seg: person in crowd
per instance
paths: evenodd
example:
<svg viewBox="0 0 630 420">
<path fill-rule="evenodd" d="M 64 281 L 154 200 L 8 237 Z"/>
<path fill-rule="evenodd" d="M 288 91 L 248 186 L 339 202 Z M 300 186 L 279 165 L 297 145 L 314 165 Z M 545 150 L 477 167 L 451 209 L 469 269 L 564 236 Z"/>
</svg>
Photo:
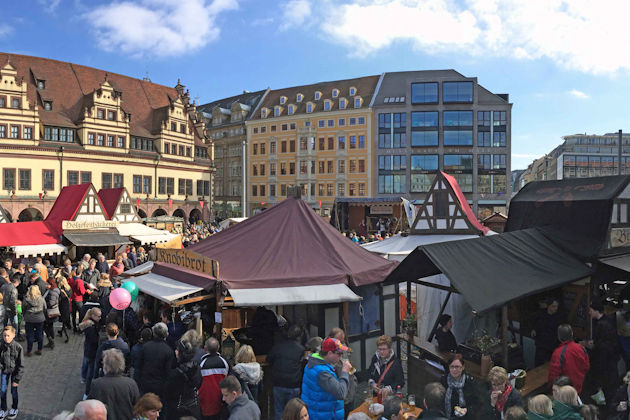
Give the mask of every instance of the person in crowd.
<svg viewBox="0 0 630 420">
<path fill-rule="evenodd" d="M 83 305 L 82 305 L 79 311 L 79 320 L 82 320 L 89 309 L 93 308 L 97 308 L 101 309 L 102 313 L 101 318 L 103 320 L 110 314 L 104 315 L 99 302 L 97 293 L 92 293 L 84 297 Z"/>
<path fill-rule="evenodd" d="M 1 293 L 0 294 L 0 325 L 4 325 L 5 317 L 5 308 L 3 304 L 3 297 Z M 17 304 L 16 302 L 16 306 L 17 308 Z"/>
<path fill-rule="evenodd" d="M 288 330 L 285 337 L 280 341 L 276 342 L 267 356 L 266 362 L 271 365 L 273 379 L 274 383 L 273 390 L 275 420 L 280 420 L 283 416 L 283 410 L 289 401 L 300 396 L 300 387 L 302 376 L 302 360 L 304 356 L 305 348 L 298 342 L 302 336 L 302 329 L 297 325 L 292 325 Z"/>
<path fill-rule="evenodd" d="M 15 336 L 15 328 L 12 326 L 5 326 L 2 335 L 3 339 L 0 345 L 0 366 L 2 371 L 1 375 L 0 404 L 0 418 L 16 419 L 18 412 L 18 405 L 19 401 L 18 392 L 18 387 L 24 371 L 23 360 L 23 350 L 21 345 L 14 340 Z M 7 412 L 8 407 L 7 400 L 7 391 L 10 386 L 12 401 L 11 409 Z"/>
<path fill-rule="evenodd" d="M 2 267 L 5 271 L 6 275 L 10 277 L 15 273 L 15 269 L 13 267 L 13 262 L 11 258 L 6 258 L 3 263 L 3 267 Z"/>
<path fill-rule="evenodd" d="M 306 349 L 304 358 L 305 362 L 313 353 L 318 353 L 321 349 L 321 345 L 323 341 L 323 338 L 319 337 L 315 336 L 317 337 L 312 337 L 306 342 L 305 349 Z"/>
<path fill-rule="evenodd" d="M 55 266 L 51 265 L 50 260 L 43 260 L 43 264 L 46 269 L 47 269 L 48 273 L 48 278 L 54 278 L 54 267 Z"/>
<path fill-rule="evenodd" d="M 354 374 L 349 373 L 349 386 L 348 391 L 344 400 L 344 409 L 346 418 L 350 412 L 354 409 L 354 401 L 357 389 L 358 382 Z M 338 340 L 343 344 L 347 346 L 347 343 L 345 339 L 345 333 L 343 329 L 336 327 L 331 330 L 328 336 L 330 338 L 334 338 Z M 334 365 L 335 371 L 338 377 L 340 376 L 343 364 L 341 359 L 339 362 Z"/>
<path fill-rule="evenodd" d="M 519 406 L 515 406 L 508 408 L 505 412 L 504 420 L 527 420 L 527 414 L 523 408 Z"/>
<path fill-rule="evenodd" d="M 623 378 L 623 383 L 617 390 L 615 394 L 613 400 L 607 401 L 609 408 L 609 412 L 613 415 L 620 420 L 626 420 L 630 418 L 630 403 L 629 399 L 630 393 L 630 371 L 628 371 Z"/>
<path fill-rule="evenodd" d="M 58 283 L 58 288 L 60 293 L 59 298 L 59 305 L 60 317 L 59 319 L 62 325 L 61 329 L 58 333 L 59 337 L 65 336 L 65 340 L 66 344 L 69 341 L 68 330 L 71 329 L 71 319 L 70 321 L 71 313 L 71 308 L 72 290 L 67 281 L 65 277 L 60 277 Z"/>
<path fill-rule="evenodd" d="M 589 309 L 589 314 L 593 320 L 592 335 L 593 339 L 586 342 L 586 347 L 591 350 L 590 358 L 592 377 L 593 382 L 597 389 L 603 391 L 606 402 L 608 403 L 613 399 L 618 382 L 617 363 L 620 357 L 619 347 L 617 339 L 616 321 L 610 316 L 604 314 L 604 306 L 602 301 L 595 297 L 591 302 Z"/>
<path fill-rule="evenodd" d="M 86 253 L 83 257 L 79 264 L 82 266 L 83 270 L 84 270 L 88 269 L 90 260 L 91 260 L 91 255 Z"/>
<path fill-rule="evenodd" d="M 74 416 L 71 420 L 107 420 L 107 409 L 101 401 L 92 399 L 87 399 L 77 403 L 74 410 Z"/>
<path fill-rule="evenodd" d="M 48 288 L 47 284 L 36 271 L 33 271 L 30 276 L 30 280 L 29 287 L 32 285 L 36 285 L 40 290 L 41 295 L 43 296 L 46 292 Z"/>
<path fill-rule="evenodd" d="M 462 419 L 473 419 L 476 415 L 481 407 L 481 402 L 479 396 L 479 387 L 474 377 L 466 374 L 464 360 L 461 354 L 453 354 L 448 363 L 448 373 L 442 377 L 441 383 L 446 388 L 444 410 L 447 418 L 451 419 L 455 418 Z"/>
<path fill-rule="evenodd" d="M 184 416 L 192 416 L 196 419 L 200 419 L 201 415 L 198 393 L 198 390 L 201 385 L 202 381 L 199 365 L 193 360 L 195 353 L 195 349 L 189 341 L 180 340 L 177 345 L 175 352 L 177 363 L 176 367 L 168 372 L 166 384 L 166 394 L 168 399 L 167 408 L 167 418 L 171 420 L 177 420 Z"/>
<path fill-rule="evenodd" d="M 86 292 L 83 282 L 80 278 L 80 276 L 77 276 L 76 271 L 71 271 L 70 275 L 67 278 L 70 286 L 72 290 L 72 300 L 71 304 L 72 313 L 71 317 L 73 329 L 73 331 L 75 334 L 79 333 L 77 326 L 77 315 L 79 315 L 83 304 L 83 296 Z M 81 322 L 81 318 L 79 318 L 79 322 Z"/>
<path fill-rule="evenodd" d="M 218 420 L 222 406 L 221 402 L 222 396 L 219 384 L 229 373 L 229 363 L 219 355 L 219 343 L 216 338 L 212 337 L 206 341 L 204 348 L 206 353 L 202 358 L 200 365 L 202 377 L 202 383 L 199 389 L 199 397 L 202 415 L 205 420 Z"/>
<path fill-rule="evenodd" d="M 118 324 L 112 323 L 108 323 L 106 326 L 106 335 L 107 339 L 100 344 L 97 350 L 95 358 L 95 363 L 93 375 L 94 378 L 98 378 L 104 374 L 104 370 L 102 370 L 103 364 L 103 360 L 102 356 L 105 351 L 113 348 L 118 349 L 122 353 L 125 360 L 129 360 L 129 353 L 130 353 L 128 344 L 118 336 L 119 332 Z"/>
<path fill-rule="evenodd" d="M 284 407 L 284 410 L 281 412 L 279 418 L 278 416 L 275 418 L 282 420 L 309 420 L 309 416 L 307 406 L 303 401 L 296 397 L 289 400 Z"/>
<path fill-rule="evenodd" d="M 128 253 L 127 254 L 129 260 L 130 260 L 132 268 L 135 268 L 138 264 L 136 250 L 135 246 L 131 246 Z"/>
<path fill-rule="evenodd" d="M 338 340 L 327 337 L 322 343 L 320 352 L 311 354 L 304 372 L 301 399 L 307 404 L 310 420 L 342 420 L 344 416 L 344 406 L 343 402 L 349 386 L 349 372 L 352 367 L 348 360 L 344 361 L 341 376 L 336 376 L 333 365 L 340 360 L 342 353 L 349 349 Z"/>
<path fill-rule="evenodd" d="M 34 265 L 34 269 L 39 275 L 41 280 L 45 283 L 48 281 L 48 269 L 40 262 L 39 262 Z M 41 257 L 40 260 L 41 262 Z"/>
<path fill-rule="evenodd" d="M 143 344 L 149 342 L 152 338 L 152 332 L 150 328 L 146 328 L 141 331 L 139 341 L 133 345 L 130 351 L 130 361 L 132 370 L 132 375 L 133 379 L 139 382 L 139 374 L 138 363 L 142 350 Z"/>
<path fill-rule="evenodd" d="M 18 265 L 18 266 L 15 272 L 11 277 L 11 281 L 15 284 L 15 280 L 18 280 L 19 284 L 16 288 L 18 292 L 18 299 L 23 300 L 25 294 L 27 290 L 29 281 L 28 274 L 26 271 L 26 265 L 22 263 Z"/>
<path fill-rule="evenodd" d="M 59 316 L 48 313 L 50 309 L 59 308 L 59 303 L 60 291 L 57 286 L 55 279 L 50 279 L 47 283 L 48 288 L 45 294 L 46 310 L 45 309 L 46 318 L 44 325 L 44 332 L 48 340 L 46 347 L 53 349 L 55 345 L 54 338 L 55 340 L 54 324 L 58 317 Z"/>
<path fill-rule="evenodd" d="M 400 359 L 397 358 L 392 347 L 392 338 L 386 335 L 377 338 L 377 351 L 372 358 L 371 363 L 368 369 L 370 376 L 368 383 L 370 387 L 376 391 L 380 391 L 380 388 L 389 387 L 391 393 L 396 391 L 398 387 L 404 387 L 404 375 Z"/>
<path fill-rule="evenodd" d="M 517 405 L 522 406 L 523 404 L 520 392 L 509 384 L 506 369 L 495 365 L 490 371 L 487 378 L 491 386 L 490 393 L 487 399 L 484 419 L 502 419 L 507 408 Z"/>
<path fill-rule="evenodd" d="M 587 351 L 584 347 L 579 344 L 574 342 L 572 327 L 568 324 L 561 324 L 557 330 L 558 339 L 561 344 L 553 351 L 549 365 L 548 381 L 550 388 L 558 376 L 568 376 L 576 390 L 580 393 L 583 385 L 586 374 L 590 368 L 590 363 Z"/>
<path fill-rule="evenodd" d="M 131 260 L 128 257 L 128 256 L 127 252 L 123 252 L 121 255 L 122 261 L 124 267 L 124 271 L 130 270 L 130 269 L 134 267 Z"/>
<path fill-rule="evenodd" d="M 565 386 L 573 386 L 571 379 L 567 376 L 558 376 L 560 377 L 556 378 L 552 386 L 552 393 L 553 399 L 557 399 L 559 394 L 560 389 Z M 581 402 L 580 398 L 578 394 L 578 404 L 576 404 L 582 406 L 582 400 Z"/>
<path fill-rule="evenodd" d="M 118 310 L 113 307 L 109 314 L 115 314 L 120 333 L 123 338 L 130 343 L 134 343 L 138 340 L 138 335 L 141 330 L 141 324 L 136 313 L 132 307 L 129 306 L 123 310 Z"/>
<path fill-rule="evenodd" d="M 17 328 L 16 316 L 17 314 L 17 307 L 18 293 L 16 288 L 10 279 L 7 270 L 0 267 L 0 281 L 2 285 L 0 287 L 0 293 L 3 297 L 4 317 L 3 324 L 4 326 L 11 325 Z"/>
<path fill-rule="evenodd" d="M 262 368 L 256 359 L 253 349 L 250 345 L 241 345 L 235 357 L 235 363 L 232 372 L 237 378 L 241 384 L 241 388 L 243 392 L 254 401 L 258 402 L 258 397 L 262 391 L 262 383 L 263 373 Z"/>
<path fill-rule="evenodd" d="M 159 396 L 153 393 L 147 393 L 140 397 L 137 402 L 133 409 L 134 416 L 132 420 L 157 420 L 163 405 L 160 400 Z"/>
<path fill-rule="evenodd" d="M 192 346 L 195 352 L 193 359 L 200 366 L 202 356 L 206 353 L 202 346 L 203 343 L 201 335 L 194 329 L 190 329 L 183 334 L 180 340 L 189 342 Z"/>
<path fill-rule="evenodd" d="M 581 420 L 581 416 L 579 412 L 581 405 L 578 400 L 578 394 L 575 388 L 569 385 L 560 387 L 554 395 L 553 408 L 553 419 L 566 419 Z"/>
<path fill-rule="evenodd" d="M 30 358 L 35 338 L 38 344 L 38 348 L 35 353 L 37 355 L 41 355 L 43 346 L 43 325 L 46 318 L 45 312 L 46 304 L 44 299 L 41 294 L 39 289 L 36 285 L 32 285 L 28 290 L 24 302 L 23 316 L 26 323 L 27 349 L 26 356 Z"/>
<path fill-rule="evenodd" d="M 534 338 L 536 346 L 535 363 L 536 366 L 546 363 L 550 360 L 551 355 L 558 345 L 557 331 L 558 327 L 562 322 L 561 316 L 559 312 L 559 303 L 557 299 L 553 297 L 546 298 L 546 308 L 539 313 L 536 317 L 533 324 L 533 329 L 530 335 Z"/>
<path fill-rule="evenodd" d="M 99 271 L 99 273 L 109 273 L 109 267 L 103 254 L 99 253 L 97 256 L 97 262 L 95 266 L 95 269 Z"/>
<path fill-rule="evenodd" d="M 448 420 L 444 413 L 444 402 L 446 391 L 444 387 L 439 382 L 433 382 L 427 384 L 424 388 L 424 410 L 421 417 L 422 419 L 441 420 Z"/>
<path fill-rule="evenodd" d="M 109 273 L 110 281 L 114 281 L 116 277 L 123 273 L 125 271 L 125 267 L 123 263 L 123 257 L 122 255 L 118 255 L 115 260 L 115 261 L 111 266 L 109 270 Z"/>
<path fill-rule="evenodd" d="M 138 250 L 137 259 L 138 265 L 140 265 L 146 263 L 149 259 L 148 260 L 148 255 L 144 247 L 139 247 Z"/>
<path fill-rule="evenodd" d="M 84 351 L 81 370 L 81 381 L 86 384 L 85 389 L 85 395 L 89 395 L 94 369 L 95 361 L 99 343 L 99 324 L 101 317 L 101 310 L 98 308 L 91 308 L 86 314 L 84 318 L 79 325 L 79 328 L 85 337 L 84 344 Z"/>
<path fill-rule="evenodd" d="M 62 268 L 62 275 L 68 278 L 72 275 L 72 271 L 75 269 L 73 267 L 70 259 L 66 259 L 65 261 L 64 259 L 64 264 Z"/>
<path fill-rule="evenodd" d="M 539 394 L 530 399 L 528 403 L 528 420 L 546 419 L 550 419 L 555 418 L 554 413 L 552 407 L 552 403 L 551 399 L 547 396 L 543 394 Z"/>
<path fill-rule="evenodd" d="M 152 340 L 144 344 L 138 361 L 139 381 L 139 386 L 142 392 L 152 392 L 158 395 L 162 401 L 165 401 L 165 382 L 169 371 L 173 365 L 174 361 L 174 352 L 165 341 L 168 334 L 168 330 L 165 324 L 160 322 L 154 325 L 152 329 L 153 336 Z"/>
<path fill-rule="evenodd" d="M 125 359 L 121 351 L 115 348 L 111 348 L 103 352 L 103 368 L 104 376 L 93 380 L 90 392 L 87 398 L 99 400 L 109 407 L 108 420 L 127 420 L 133 418 L 133 408 L 139 397 L 139 391 L 136 382 L 131 378 L 124 376 L 125 366 Z"/>
<path fill-rule="evenodd" d="M 598 420 L 599 416 L 599 412 L 597 407 L 595 405 L 589 404 L 587 405 L 582 405 L 580 408 L 580 415 L 582 416 L 583 420 Z"/>
<path fill-rule="evenodd" d="M 166 324 L 168 329 L 169 335 L 166 341 L 173 349 L 175 348 L 177 343 L 181 338 L 186 331 L 185 327 L 181 320 L 180 316 L 178 312 L 173 313 L 173 309 L 169 307 L 169 309 L 161 312 L 161 321 Z"/>
<path fill-rule="evenodd" d="M 223 401 L 227 404 L 229 412 L 228 420 L 260 420 L 261 413 L 257 404 L 249 399 L 247 395 L 243 394 L 238 380 L 235 376 L 227 375 L 219 384 Z"/>
<path fill-rule="evenodd" d="M 96 284 L 96 289 L 94 293 L 97 293 L 99 305 L 104 315 L 107 316 L 107 315 L 111 309 L 111 305 L 109 301 L 109 296 L 113 288 L 112 284 L 107 273 L 101 273 Z"/>
<path fill-rule="evenodd" d="M 96 267 L 97 261 L 94 259 L 90 259 L 88 266 L 84 268 L 83 272 L 81 274 L 81 278 L 84 283 L 84 287 L 87 289 L 91 289 L 96 288 L 100 278 L 100 271 Z"/>
<path fill-rule="evenodd" d="M 454 336 L 452 332 L 453 322 L 452 317 L 447 314 L 442 314 L 439 319 L 438 323 L 438 327 L 436 330 L 435 337 L 438 342 L 438 347 L 440 351 L 449 352 L 453 352 L 457 351 L 458 345 Z"/>
</svg>

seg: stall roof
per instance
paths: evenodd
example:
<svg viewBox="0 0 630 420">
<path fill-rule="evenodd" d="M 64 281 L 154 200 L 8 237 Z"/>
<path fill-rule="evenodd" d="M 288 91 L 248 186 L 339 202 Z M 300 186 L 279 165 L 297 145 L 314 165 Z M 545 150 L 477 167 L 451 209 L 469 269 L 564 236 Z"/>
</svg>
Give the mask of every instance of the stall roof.
<svg viewBox="0 0 630 420">
<path fill-rule="evenodd" d="M 152 273 L 148 273 L 122 281 L 133 281 L 141 292 L 154 297 L 169 304 L 178 299 L 203 290 L 202 288 L 173 280 L 173 279 Z"/>
<path fill-rule="evenodd" d="M 590 268 L 555 245 L 537 229 L 533 228 L 503 234 L 481 237 L 475 240 L 462 240 L 430 244 L 418 247 L 392 272 L 385 282 L 392 283 L 414 280 L 442 273 L 447 276 L 454 288 L 459 292 L 475 311 L 480 312 L 499 307 L 512 300 L 530 295 L 587 277 L 591 274 Z"/>
<path fill-rule="evenodd" d="M 64 237 L 77 246 L 105 246 L 129 244 L 132 243 L 126 238 L 121 236 L 117 233 L 109 232 L 72 232 L 74 233 L 64 232 Z"/>
<path fill-rule="evenodd" d="M 58 244 L 60 241 L 60 233 L 55 224 L 44 221 L 35 221 L 31 222 L 9 223 L 4 223 L 0 225 L 0 246 L 4 247 L 13 246 Z"/>
<path fill-rule="evenodd" d="M 67 247 L 61 244 L 42 244 L 38 245 L 31 245 L 13 246 L 12 249 L 16 256 L 17 257 L 31 257 L 49 255 L 65 254 L 68 252 Z"/>
<path fill-rule="evenodd" d="M 234 301 L 234 306 L 289 305 L 352 302 L 360 301 L 361 297 L 352 292 L 349 287 L 343 284 L 335 284 L 333 285 L 320 285 L 278 288 L 238 289 L 232 289 L 229 291 Z"/>
<path fill-rule="evenodd" d="M 230 228 L 186 248 L 219 262 L 221 280 L 229 290 L 240 289 L 278 288 L 319 285 L 346 284 L 356 286 L 381 282 L 397 264 L 370 253 L 343 236 L 319 216 L 302 199 L 288 198 L 282 202 Z M 172 270 L 170 277 L 186 282 L 189 275 L 182 269 Z M 153 272 L 165 265 L 156 262 Z"/>
<path fill-rule="evenodd" d="M 118 232 L 121 236 L 127 236 L 139 241 L 143 244 L 148 244 L 168 242 L 178 235 L 172 234 L 165 230 L 156 229 L 140 223 L 131 223 L 120 223 L 117 228 Z"/>
<path fill-rule="evenodd" d="M 401 260 L 413 251 L 419 246 L 443 242 L 458 240 L 479 238 L 479 235 L 455 235 L 451 234 L 433 235 L 408 235 L 404 236 L 399 233 L 381 241 L 372 242 L 362 245 L 363 248 L 373 253 L 379 254 L 391 260 Z"/>
</svg>

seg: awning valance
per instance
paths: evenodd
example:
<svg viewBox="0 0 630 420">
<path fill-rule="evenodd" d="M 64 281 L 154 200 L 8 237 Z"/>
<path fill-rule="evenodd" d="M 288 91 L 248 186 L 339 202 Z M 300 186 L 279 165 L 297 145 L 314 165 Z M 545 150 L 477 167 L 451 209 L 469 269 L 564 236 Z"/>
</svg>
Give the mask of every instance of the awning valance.
<svg viewBox="0 0 630 420">
<path fill-rule="evenodd" d="M 314 304 L 349 302 L 361 301 L 361 297 L 355 294 L 350 288 L 343 284 L 335 284 L 331 285 L 321 285 L 275 288 L 239 289 L 230 289 L 229 292 L 233 299 L 236 306 L 289 305 Z"/>
<path fill-rule="evenodd" d="M 623 255 L 614 256 L 612 257 L 600 258 L 601 262 L 608 265 L 625 271 L 630 272 L 630 255 L 625 254 Z"/>
<path fill-rule="evenodd" d="M 140 223 L 122 223 L 117 227 L 118 233 L 122 236 L 126 236 L 145 244 L 163 243 L 171 240 L 178 235 L 174 235 L 167 231 L 153 228 Z"/>
<path fill-rule="evenodd" d="M 46 244 L 42 245 L 31 245 L 15 246 L 11 248 L 16 255 L 16 257 L 34 257 L 40 255 L 55 255 L 67 253 L 67 247 L 61 244 Z"/>
<path fill-rule="evenodd" d="M 121 236 L 117 233 L 109 232 L 64 232 L 64 237 L 70 241 L 73 244 L 77 246 L 107 246 L 128 244 L 132 243 L 126 238 Z"/>
<path fill-rule="evenodd" d="M 133 281 L 141 292 L 154 297 L 162 301 L 170 304 L 176 300 L 204 289 L 177 281 L 170 278 L 151 273 L 147 273 L 124 281 Z"/>
</svg>

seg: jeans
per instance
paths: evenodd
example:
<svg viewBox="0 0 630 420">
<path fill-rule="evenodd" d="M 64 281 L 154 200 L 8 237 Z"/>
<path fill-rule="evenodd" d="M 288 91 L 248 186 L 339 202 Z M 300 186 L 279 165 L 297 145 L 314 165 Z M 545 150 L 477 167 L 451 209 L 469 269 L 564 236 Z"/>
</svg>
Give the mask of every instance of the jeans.
<svg viewBox="0 0 630 420">
<path fill-rule="evenodd" d="M 77 330 L 77 325 L 82 321 L 80 318 L 77 324 L 77 318 L 83 305 L 82 301 L 77 302 L 73 300 L 72 305 L 72 325 L 74 330 Z"/>
<path fill-rule="evenodd" d="M 0 409 L 7 411 L 7 390 L 10 384 L 11 386 L 12 406 L 13 410 L 18 408 L 18 387 L 13 387 L 11 383 L 12 383 L 12 375 L 7 373 L 1 373 L 0 402 Z"/>
<path fill-rule="evenodd" d="M 273 386 L 274 406 L 274 416 L 275 420 L 281 420 L 284 409 L 289 400 L 293 398 L 298 398 L 301 392 L 300 388 L 291 388 L 279 387 Z"/>
<path fill-rule="evenodd" d="M 81 370 L 81 376 L 85 383 L 86 384 L 85 389 L 85 394 L 89 396 L 94 369 L 95 363 L 94 359 L 91 359 L 84 356 L 83 358 Z"/>
<path fill-rule="evenodd" d="M 27 353 L 30 353 L 32 350 L 34 339 L 37 339 L 38 345 L 38 350 L 41 351 L 43 347 L 43 322 L 36 323 L 26 322 L 27 349 Z"/>
</svg>

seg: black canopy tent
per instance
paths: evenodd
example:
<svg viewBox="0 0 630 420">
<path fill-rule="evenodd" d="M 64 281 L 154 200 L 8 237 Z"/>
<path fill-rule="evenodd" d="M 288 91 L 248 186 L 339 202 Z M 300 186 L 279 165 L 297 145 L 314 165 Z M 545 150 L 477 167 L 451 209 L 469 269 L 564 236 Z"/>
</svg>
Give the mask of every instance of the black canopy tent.
<svg viewBox="0 0 630 420">
<path fill-rule="evenodd" d="M 503 306 L 504 347 L 506 345 L 507 325 L 507 303 L 515 299 L 528 296 L 579 280 L 591 274 L 591 269 L 586 265 L 554 244 L 537 228 L 483 237 L 473 240 L 465 240 L 437 243 L 417 247 L 387 278 L 384 284 L 398 284 L 405 281 L 410 294 L 411 282 L 448 291 L 447 301 L 452 293 L 460 293 L 477 314 Z M 421 279 L 442 272 L 450 281 L 451 287 L 431 283 Z M 432 339 L 437 325 L 437 321 L 428 340 Z"/>
</svg>

